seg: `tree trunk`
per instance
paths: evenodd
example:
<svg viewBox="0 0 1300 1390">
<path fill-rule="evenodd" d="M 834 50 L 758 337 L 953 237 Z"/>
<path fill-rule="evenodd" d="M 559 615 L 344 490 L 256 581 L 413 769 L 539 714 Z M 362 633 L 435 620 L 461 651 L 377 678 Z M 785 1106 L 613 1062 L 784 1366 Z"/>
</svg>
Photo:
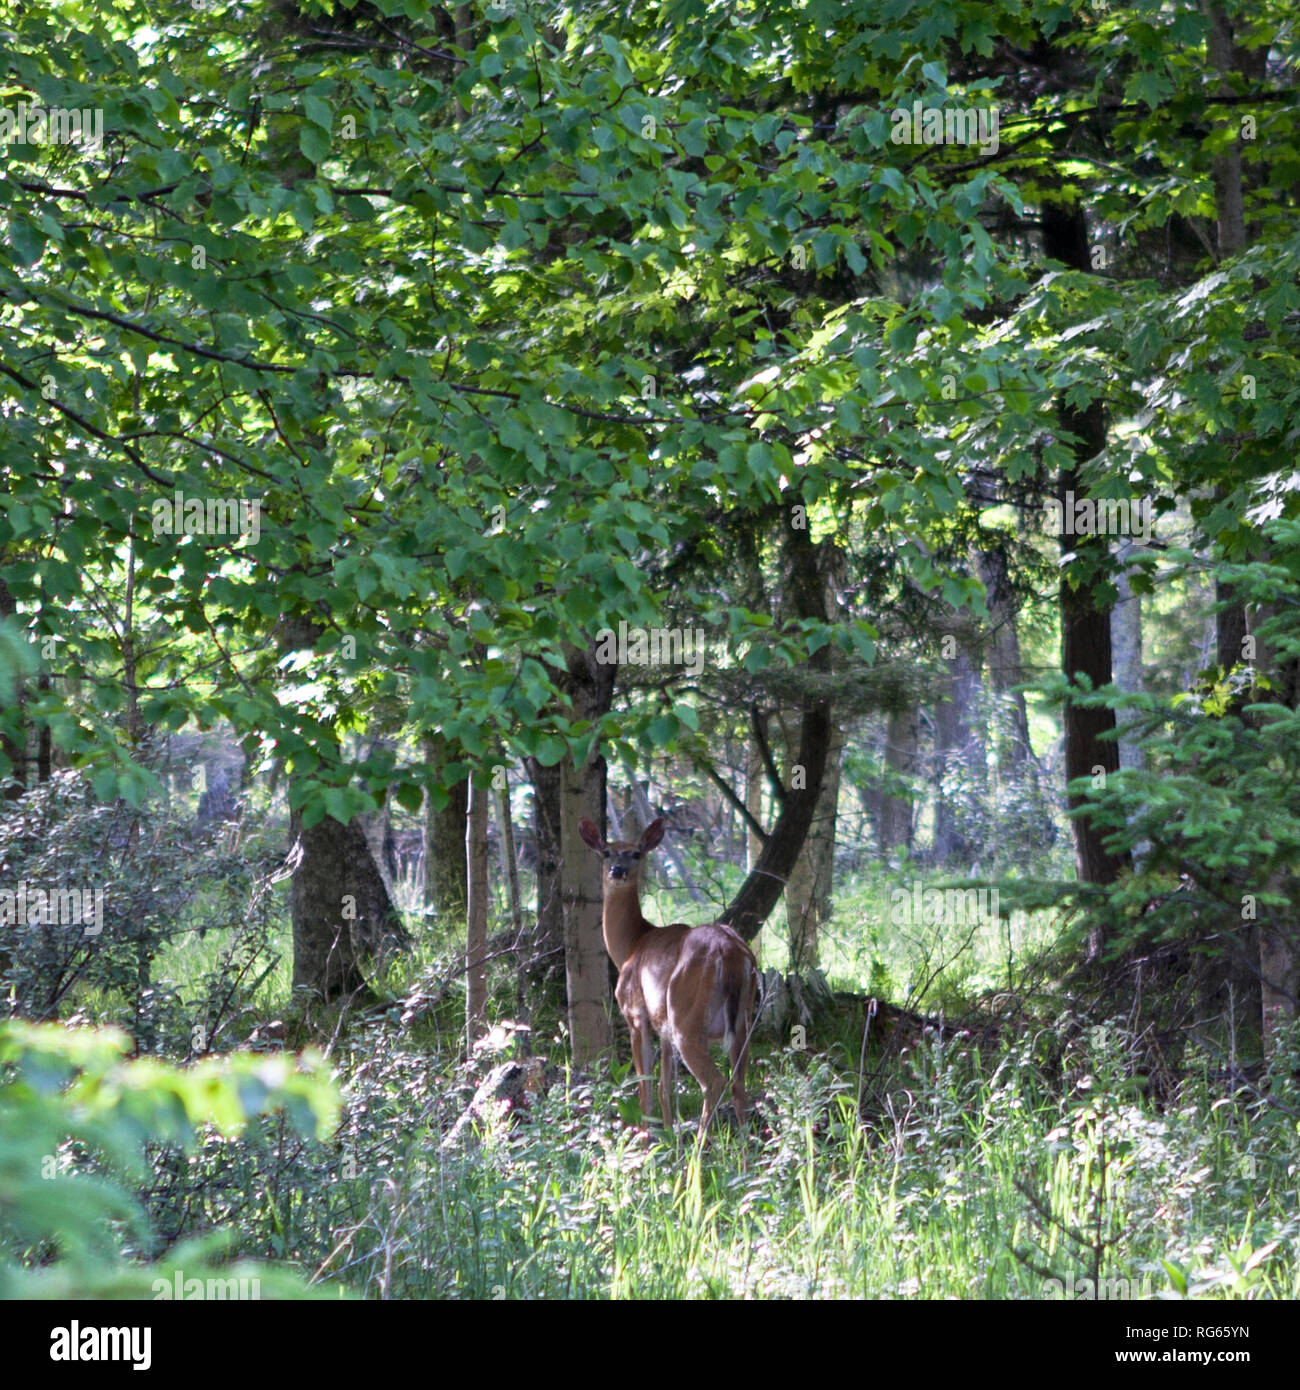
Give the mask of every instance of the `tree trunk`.
<svg viewBox="0 0 1300 1390">
<path fill-rule="evenodd" d="M 136 562 L 134 540 L 127 543 L 124 597 L 120 634 L 123 668 L 122 686 L 125 696 L 125 721 L 128 743 L 133 752 L 138 751 L 144 734 L 144 726 L 139 703 L 139 687 L 137 679 L 136 638 L 134 615 L 136 580 Z M 48 771 L 40 780 L 48 780 Z"/>
<path fill-rule="evenodd" d="M 763 823 L 763 802 L 764 766 L 755 735 L 751 732 L 746 742 L 747 756 L 744 800 L 746 808 L 755 821 Z M 746 844 L 747 848 L 746 871 L 752 873 L 762 852 L 763 844 L 762 838 L 751 826 L 746 825 Z"/>
<path fill-rule="evenodd" d="M 946 678 L 935 713 L 935 740 L 934 761 L 936 796 L 933 858 L 938 865 L 956 861 L 969 865 L 979 852 L 968 833 L 969 815 L 966 803 L 984 789 L 987 780 L 983 740 L 978 736 L 970 716 L 977 709 L 980 686 L 979 670 L 964 644 L 959 642 L 952 657 L 945 661 Z"/>
<path fill-rule="evenodd" d="M 977 561 L 980 578 L 985 587 L 991 627 L 988 661 L 990 687 L 997 698 L 997 724 L 996 741 L 998 768 L 1001 773 L 1008 774 L 1030 760 L 1031 748 L 1024 691 L 1016 688 L 1025 682 L 1018 638 L 1016 600 L 1011 586 L 1006 552 L 999 550 L 979 551 Z"/>
<path fill-rule="evenodd" d="M 834 861 L 837 833 L 837 814 L 843 751 L 849 735 L 840 720 L 832 728 L 826 770 L 809 834 L 792 871 L 786 891 L 786 906 L 792 968 L 796 975 L 809 974 L 820 965 L 820 936 L 831 919 Z M 840 598 L 847 585 L 843 553 L 830 539 L 818 549 L 823 578 L 824 614 L 829 621 L 841 621 L 849 616 Z M 842 665 L 832 650 L 831 669 L 838 672 Z"/>
<path fill-rule="evenodd" d="M 917 767 L 919 734 L 919 712 L 914 708 L 890 711 L 887 722 L 884 761 L 884 783 L 880 802 L 878 845 L 883 857 L 898 849 L 911 850 L 914 836 L 913 798 L 900 787 L 900 781 L 914 776 Z"/>
<path fill-rule="evenodd" d="M 425 818 L 425 899 L 442 925 L 460 927 L 464 922 L 468 892 L 465 847 L 465 829 L 468 812 L 468 782 L 463 779 L 449 788 L 449 801 L 442 810 L 434 810 L 431 800 L 426 797 Z M 430 766 L 440 772 L 453 760 L 449 744 L 440 735 L 431 735 L 425 739 L 425 756 Z"/>
<path fill-rule="evenodd" d="M 500 784 L 497 788 L 497 814 L 499 830 L 499 850 L 502 878 L 507 887 L 511 920 L 515 935 L 517 949 L 522 950 L 523 915 L 516 847 L 510 798 L 511 794 L 508 772 L 502 763 Z"/>
<path fill-rule="evenodd" d="M 603 780 L 591 763 L 575 770 L 567 759 L 561 766 L 561 801 L 562 895 L 569 1027 L 574 1067 L 583 1068 L 608 1050 L 611 1039 L 609 1013 L 609 965 L 601 931 L 602 894 L 601 859 L 588 848 L 577 833 L 580 820 L 585 817 L 603 826 L 603 788 L 598 796 L 596 789 Z"/>
<path fill-rule="evenodd" d="M 543 767 L 532 757 L 526 759 L 526 766 L 533 788 L 533 825 L 536 860 L 536 920 L 527 972 L 531 989 L 542 998 L 549 992 L 550 981 L 560 978 L 563 969 L 564 927 L 561 873 L 561 778 L 559 766 Z"/>
<path fill-rule="evenodd" d="M 1216 207 L 1217 252 L 1220 262 L 1241 255 L 1247 243 L 1244 209 L 1244 174 L 1238 112 L 1229 107 L 1219 122 L 1231 135 L 1211 161 Z M 1206 2 L 1203 6 L 1208 21 L 1207 52 L 1210 67 L 1219 74 L 1218 92 L 1225 96 L 1233 93 L 1232 73 L 1241 73 L 1254 83 L 1264 76 L 1267 47 L 1252 52 L 1234 45 L 1231 19 L 1220 6 Z M 1216 661 L 1225 673 L 1247 660 L 1245 640 L 1249 631 L 1245 605 L 1233 599 L 1230 589 L 1216 577 Z M 1227 494 L 1221 486 L 1215 496 L 1221 501 Z M 1246 702 L 1244 694 L 1238 704 Z"/>
<path fill-rule="evenodd" d="M 344 826 L 328 815 L 312 827 L 304 829 L 300 810 L 290 816 L 290 851 L 293 868 L 290 898 L 294 949 L 293 988 L 308 990 L 326 1000 L 365 989 L 361 958 L 410 943 L 372 857 L 363 831 L 355 821 Z"/>
<path fill-rule="evenodd" d="M 1287 938 L 1267 921 L 1241 923 L 1238 935 L 1242 952 L 1204 960 L 1197 965 L 1198 1001 L 1208 1017 L 1210 1002 L 1231 998 L 1234 1007 L 1260 1018 L 1265 1055 L 1271 1055 L 1278 1018 L 1295 1011 L 1294 957 L 1288 966 Z M 1220 262 L 1240 256 L 1246 250 L 1245 180 L 1238 112 L 1230 106 L 1220 119 L 1231 137 L 1222 143 L 1211 164 L 1216 203 L 1217 249 Z M 1219 94 L 1232 95 L 1234 73 L 1243 74 L 1251 86 L 1258 86 L 1265 75 L 1267 45 L 1251 51 L 1235 45 L 1231 19 L 1221 5 L 1203 0 L 1203 8 L 1209 23 L 1206 42 L 1209 65 L 1219 76 Z M 1223 605 L 1216 614 L 1216 660 L 1225 675 L 1240 663 L 1248 662 L 1247 639 L 1251 623 L 1246 608 L 1216 576 L 1215 593 L 1217 603 Z M 1244 689 L 1232 705 L 1238 712 L 1250 699 Z M 1253 665 L 1257 671 L 1267 668 L 1263 655 L 1255 651 Z M 1251 966 L 1258 959 L 1258 974 Z"/>
<path fill-rule="evenodd" d="M 386 890 L 391 898 L 396 902 L 398 867 L 395 838 L 392 826 L 391 802 L 387 799 L 377 812 L 357 818 L 365 836 L 371 857 L 383 880 Z"/>
<path fill-rule="evenodd" d="M 42 721 L 37 732 L 37 784 L 46 785 L 51 779 L 53 767 L 52 728 L 48 721 Z M 48 669 L 42 668 L 37 675 L 37 688 L 41 696 L 48 694 L 51 689 L 51 677 Z"/>
<path fill-rule="evenodd" d="M 1127 545 L 1120 548 L 1116 557 L 1122 567 L 1116 578 L 1117 600 L 1110 619 L 1115 684 L 1126 693 L 1140 693 L 1145 689 L 1143 668 L 1141 595 L 1133 590 L 1126 561 L 1133 547 Z M 1142 755 L 1132 738 L 1121 738 L 1119 745 L 1121 768 L 1140 768 L 1143 764 Z"/>
<path fill-rule="evenodd" d="M 831 918 L 834 857 L 842 754 L 848 735 L 842 727 L 832 729 L 824 780 L 808 835 L 791 872 L 785 893 L 785 900 L 790 940 L 791 970 L 804 976 L 819 967 L 820 933 Z"/>
<path fill-rule="evenodd" d="M 1264 919 L 1259 923 L 1258 942 L 1261 982 L 1261 1010 L 1264 1056 L 1272 1058 L 1291 1043 L 1290 1026 L 1295 1022 L 1300 991 L 1300 943 L 1295 912 L 1269 906 L 1264 909 Z M 1287 892 L 1288 874 L 1283 870 L 1273 876 L 1269 885 L 1270 893 L 1280 893 L 1294 902 L 1294 894 Z"/>
<path fill-rule="evenodd" d="M 1076 559 L 1061 574 L 1062 671 L 1072 683 L 1084 675 L 1093 689 L 1110 683 L 1112 672 L 1109 609 L 1100 591 L 1110 567 L 1106 537 L 1073 535 L 1064 526 L 1060 541 L 1062 554 L 1075 553 Z M 1118 768 L 1118 744 L 1100 737 L 1116 728 L 1114 712 L 1103 708 L 1085 708 L 1067 699 L 1064 709 L 1066 780 L 1113 774 Z M 1105 409 L 1100 398 L 1081 408 L 1062 399 L 1056 409 L 1062 432 L 1073 437 L 1071 461 L 1061 468 L 1057 481 L 1057 496 L 1063 517 L 1073 513 L 1066 494 L 1082 497 L 1088 493 L 1080 474 L 1084 465 L 1103 451 L 1106 444 Z M 1044 200 L 1042 214 L 1044 254 L 1077 270 L 1088 272 L 1091 268 L 1085 216 L 1080 206 Z M 1086 815 L 1072 818 L 1078 879 L 1089 884 L 1111 884 L 1129 863 L 1127 855 L 1114 856 L 1104 850 L 1101 833 Z M 1099 925 L 1090 935 L 1089 956 L 1097 956 L 1105 943 Z M 1070 791 L 1067 802 L 1072 810 L 1086 804 L 1086 796 Z"/>
<path fill-rule="evenodd" d="M 611 1039 L 609 1009 L 609 965 L 602 932 L 602 896 L 601 859 L 582 842 L 577 827 L 584 816 L 603 828 L 605 823 L 606 769 L 604 757 L 594 752 L 582 767 L 576 769 L 567 754 L 560 764 L 561 808 L 561 897 L 563 908 L 566 980 L 571 1047 L 574 1065 L 582 1068 L 609 1049 Z M 612 700 L 616 666 L 596 663 L 594 647 L 568 649 L 568 689 L 577 720 L 597 720 L 607 711 Z"/>
<path fill-rule="evenodd" d="M 488 860 L 487 832 L 489 789 L 467 778 L 468 812 L 465 824 L 465 846 L 467 891 L 466 974 L 467 980 L 466 1013 L 467 1049 L 472 1050 L 474 1042 L 487 1030 L 487 978 Z"/>
<path fill-rule="evenodd" d="M 514 832 L 509 774 L 503 759 L 494 770 L 494 786 L 497 791 L 498 838 L 501 874 L 506 887 L 512 928 L 516 967 L 516 1008 L 524 1018 L 528 1019 L 529 973 L 531 963 L 525 934 L 516 840 Z"/>
<path fill-rule="evenodd" d="M 767 775 L 756 728 L 751 727 L 746 743 L 746 771 L 744 799 L 746 809 L 756 822 L 763 824 L 764 787 Z M 755 871 L 763 850 L 764 840 L 751 823 L 745 826 L 746 844 L 746 873 L 751 876 Z M 749 942 L 757 959 L 762 959 L 759 932 Z M 760 720 L 756 710 L 751 716 L 751 723 Z"/>
<path fill-rule="evenodd" d="M 1232 133 L 1232 139 L 1224 144 L 1211 160 L 1216 202 L 1219 260 L 1231 258 L 1245 249 L 1246 239 L 1242 146 L 1237 112 L 1230 107 L 1221 119 Z M 1240 73 L 1253 83 L 1259 83 L 1265 74 L 1268 49 L 1264 44 L 1251 49 L 1235 45 L 1231 19 L 1220 5 L 1205 2 L 1204 9 L 1208 19 L 1207 52 L 1210 67 L 1219 74 L 1219 95 L 1231 96 L 1233 92 L 1232 73 Z"/>
<path fill-rule="evenodd" d="M 203 774 L 203 790 L 199 798 L 195 822 L 197 826 L 220 825 L 237 817 L 239 812 L 239 804 L 233 790 L 236 779 L 236 765 L 226 759 L 222 750 L 202 758 L 199 766 Z"/>
<path fill-rule="evenodd" d="M 300 811 L 290 812 L 290 859 L 293 869 L 290 899 L 294 947 L 293 988 L 312 992 L 327 1001 L 366 988 L 359 964 L 363 958 L 409 947 L 410 941 L 372 856 L 362 827 L 354 820 L 344 825 L 327 815 L 310 828 L 304 828 Z M 324 630 L 302 613 L 285 612 L 277 623 L 277 635 L 282 652 L 314 649 Z"/>
</svg>

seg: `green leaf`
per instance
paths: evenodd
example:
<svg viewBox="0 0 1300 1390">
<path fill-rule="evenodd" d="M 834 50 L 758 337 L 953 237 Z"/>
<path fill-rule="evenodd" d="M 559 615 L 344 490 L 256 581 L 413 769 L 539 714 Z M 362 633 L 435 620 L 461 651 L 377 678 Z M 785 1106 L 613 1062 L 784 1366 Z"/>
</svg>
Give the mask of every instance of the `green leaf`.
<svg viewBox="0 0 1300 1390">
<path fill-rule="evenodd" d="M 653 744 L 658 748 L 667 748 L 674 744 L 680 730 L 680 724 L 675 714 L 667 713 L 650 720 L 648 727 L 648 733 Z"/>
<path fill-rule="evenodd" d="M 299 147 L 303 155 L 314 165 L 318 165 L 327 159 L 331 152 L 331 143 L 328 132 L 317 125 L 305 122 L 299 129 Z"/>
<path fill-rule="evenodd" d="M 43 254 L 47 239 L 44 233 L 23 217 L 15 217 L 10 220 L 9 229 L 9 240 L 14 249 L 14 262 L 20 268 L 27 268 L 36 264 Z"/>
<path fill-rule="evenodd" d="M 328 103 L 318 97 L 307 93 L 303 98 L 303 110 L 308 120 L 328 133 L 333 130 L 333 112 Z"/>
</svg>

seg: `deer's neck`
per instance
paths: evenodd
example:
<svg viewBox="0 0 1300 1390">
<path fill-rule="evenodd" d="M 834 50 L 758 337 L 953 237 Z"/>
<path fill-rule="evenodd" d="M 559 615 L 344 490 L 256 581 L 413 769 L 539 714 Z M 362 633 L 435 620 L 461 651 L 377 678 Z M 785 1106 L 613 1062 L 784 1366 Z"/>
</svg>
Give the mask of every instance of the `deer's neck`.
<svg viewBox="0 0 1300 1390">
<path fill-rule="evenodd" d="M 617 968 L 621 969 L 646 934 L 655 929 L 644 917 L 640 909 L 638 886 L 634 883 L 623 885 L 611 885 L 607 882 L 603 902 L 603 933 L 607 951 Z"/>
</svg>

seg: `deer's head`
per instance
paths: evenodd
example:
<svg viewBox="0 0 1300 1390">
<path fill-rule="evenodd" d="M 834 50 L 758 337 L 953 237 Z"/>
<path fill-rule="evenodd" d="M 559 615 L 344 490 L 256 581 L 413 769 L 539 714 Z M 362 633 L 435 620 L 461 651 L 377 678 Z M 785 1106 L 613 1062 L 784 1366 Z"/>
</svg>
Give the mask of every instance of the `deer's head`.
<svg viewBox="0 0 1300 1390">
<path fill-rule="evenodd" d="M 579 833 L 584 842 L 603 857 L 606 867 L 605 879 L 607 886 L 618 884 L 633 884 L 637 882 L 643 856 L 661 842 L 664 832 L 663 819 L 659 818 L 650 823 L 637 841 L 607 842 L 593 822 L 584 818 L 579 822 Z"/>
</svg>

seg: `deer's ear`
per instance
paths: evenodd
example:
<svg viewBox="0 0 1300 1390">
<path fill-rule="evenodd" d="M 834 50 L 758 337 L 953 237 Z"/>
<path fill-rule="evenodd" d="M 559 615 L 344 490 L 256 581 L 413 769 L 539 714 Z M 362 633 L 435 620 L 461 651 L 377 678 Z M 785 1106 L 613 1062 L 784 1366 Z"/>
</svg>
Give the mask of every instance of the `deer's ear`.
<svg viewBox="0 0 1300 1390">
<path fill-rule="evenodd" d="M 591 848 L 598 851 L 604 851 L 604 841 L 597 826 L 590 820 L 586 818 L 582 818 L 579 823 L 579 834 L 583 841 Z"/>
<path fill-rule="evenodd" d="M 639 841 L 639 848 L 643 853 L 654 848 L 662 840 L 665 828 L 662 818 L 657 818 L 646 827 Z"/>
</svg>

